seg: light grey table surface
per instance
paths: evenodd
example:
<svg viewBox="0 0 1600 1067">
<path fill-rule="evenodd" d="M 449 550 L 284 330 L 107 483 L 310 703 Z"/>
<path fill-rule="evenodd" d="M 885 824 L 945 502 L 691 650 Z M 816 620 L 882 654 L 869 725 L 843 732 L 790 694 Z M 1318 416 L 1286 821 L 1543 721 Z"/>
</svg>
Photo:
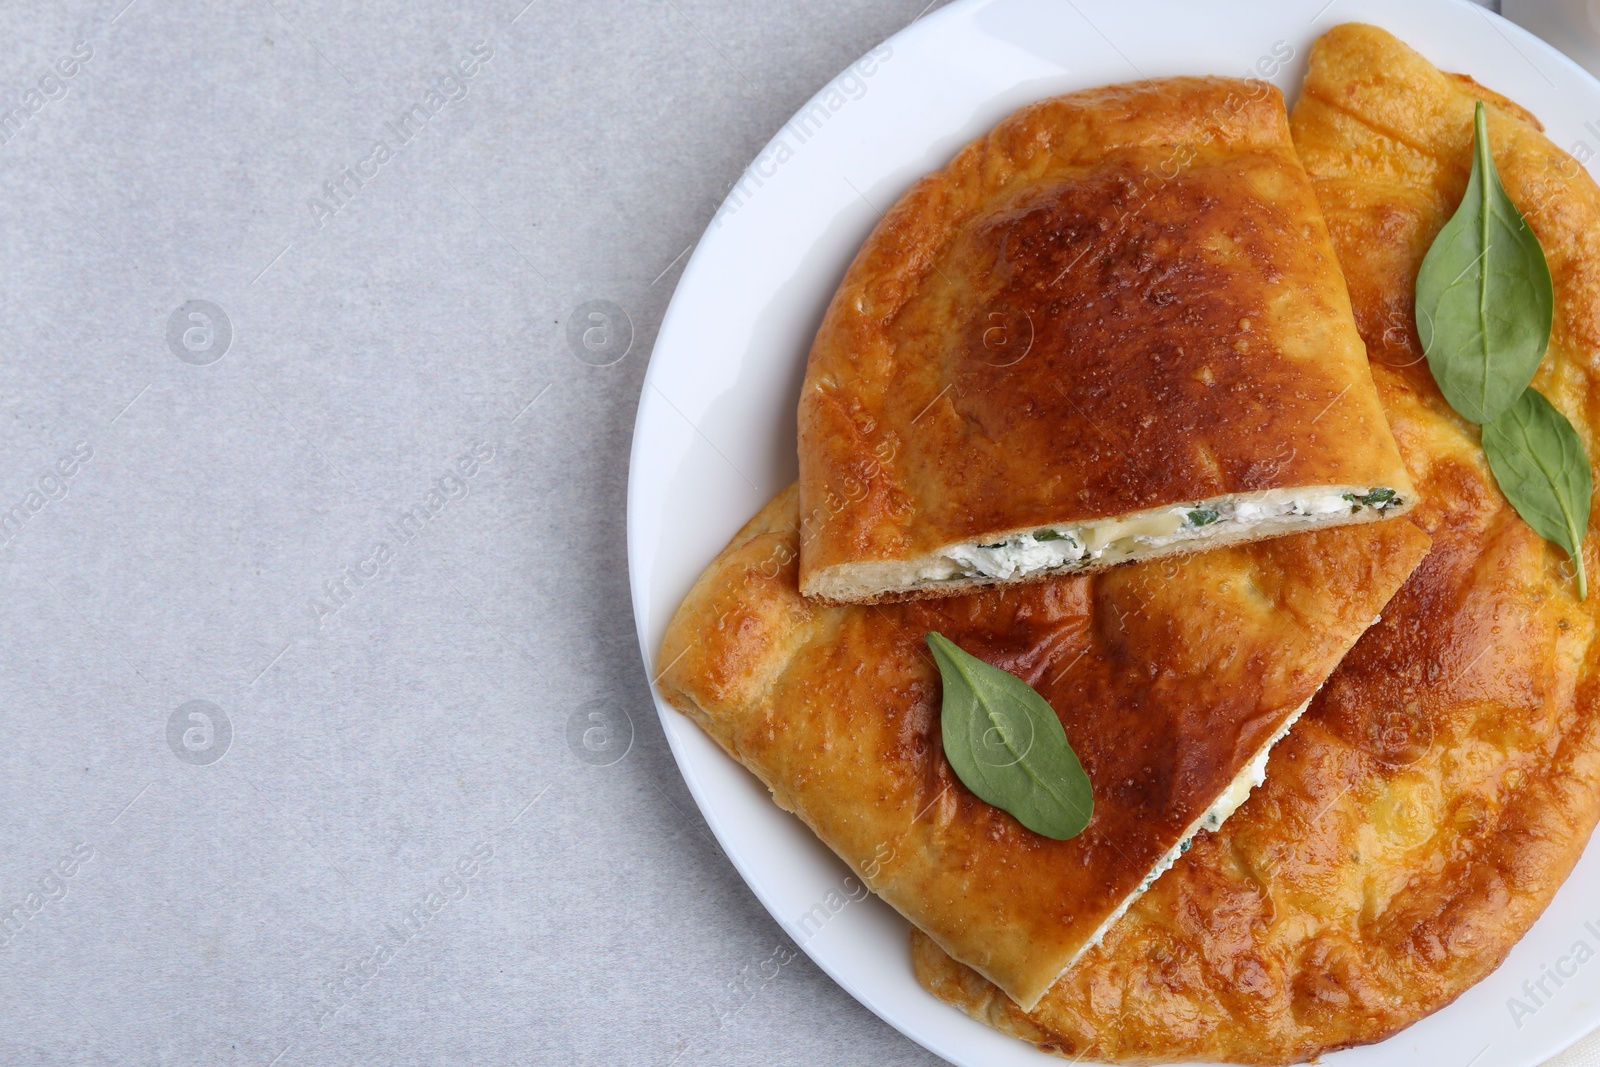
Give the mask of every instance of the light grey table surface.
<svg viewBox="0 0 1600 1067">
<path fill-rule="evenodd" d="M 859 1004 L 794 952 L 712 840 L 665 747 L 636 643 L 624 554 L 624 501 L 632 420 L 655 332 L 688 251 L 745 165 L 800 104 L 849 62 L 920 14 L 927 0 L 847 0 L 772 6 L 693 0 L 318 3 L 314 0 L 20 0 L 0 10 L 0 724 L 0 1064 L 475 1064 L 937 1064 Z M 614 331 L 598 353 L 569 345 L 569 325 L 594 307 L 615 308 Z"/>
<path fill-rule="evenodd" d="M 803 101 L 860 54 L 910 21 L 927 0 L 758 7 L 694 0 L 319 3 L 314 0 L 19 0 L 0 10 L 0 144 L 0 808 L 0 912 L 23 908 L 0 939 L 0 1064 L 403 1064 L 936 1063 L 799 957 L 766 983 L 764 962 L 787 941 L 712 840 L 663 742 L 636 642 L 624 554 L 624 500 L 632 422 L 655 332 L 689 248 L 748 161 Z M 609 367 L 568 347 L 568 317 L 592 299 L 620 305 L 634 324 L 631 351 Z"/>
</svg>

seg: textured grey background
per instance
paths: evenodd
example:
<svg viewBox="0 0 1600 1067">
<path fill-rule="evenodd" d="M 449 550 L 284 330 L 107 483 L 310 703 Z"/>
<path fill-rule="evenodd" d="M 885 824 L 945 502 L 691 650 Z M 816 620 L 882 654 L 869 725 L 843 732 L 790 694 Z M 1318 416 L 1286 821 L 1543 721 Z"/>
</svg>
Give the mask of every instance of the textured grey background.
<svg viewBox="0 0 1600 1067">
<path fill-rule="evenodd" d="M 799 105 L 850 61 L 921 14 L 926 0 L 846 0 L 772 7 L 703 0 L 328 3 L 304 0 L 20 0 L 0 15 L 0 245 L 0 1064 L 935 1064 L 794 951 L 712 841 L 664 746 L 635 641 L 622 546 L 631 421 L 652 341 L 685 255 L 746 163 Z M 588 349 L 569 345 L 570 316 L 592 300 L 622 309 L 594 321 Z M 415 103 L 426 121 L 411 137 L 390 128 Z"/>
<path fill-rule="evenodd" d="M 795 108 L 850 61 L 916 16 L 924 1 L 829 3 L 771 11 L 695 0 L 331 4 L 300 0 L 26 0 L 0 10 L 0 112 L 21 108 L 0 155 L 0 508 L 23 510 L 0 534 L 0 912 L 23 906 L 0 951 L 0 1064 L 579 1064 L 936 1062 L 858 1005 L 794 951 L 711 840 L 663 742 L 636 646 L 623 550 L 626 453 L 651 341 L 683 261 L 729 184 Z M 567 345 L 568 314 L 594 299 L 614 301 L 633 320 L 632 349 L 614 366 L 588 366 Z M 220 306 L 234 334 L 220 360 L 194 366 L 169 346 L 168 317 L 194 298 Z M 481 42 L 494 54 L 404 147 L 388 126 Z M 479 443 L 494 451 L 469 479 L 450 479 L 409 544 L 390 529 Z M 371 155 L 376 138 L 393 154 L 330 215 L 307 203 Z M 189 700 L 212 701 L 232 725 L 231 745 L 211 764 L 222 734 L 184 712 L 169 748 L 168 718 Z M 201 322 L 182 321 L 177 346 L 195 361 L 218 355 Z M 93 54 L 69 80 L 54 65 L 82 40 Z M 472 876 L 440 883 L 463 857 Z M 336 613 L 325 584 L 345 582 Z"/>
</svg>

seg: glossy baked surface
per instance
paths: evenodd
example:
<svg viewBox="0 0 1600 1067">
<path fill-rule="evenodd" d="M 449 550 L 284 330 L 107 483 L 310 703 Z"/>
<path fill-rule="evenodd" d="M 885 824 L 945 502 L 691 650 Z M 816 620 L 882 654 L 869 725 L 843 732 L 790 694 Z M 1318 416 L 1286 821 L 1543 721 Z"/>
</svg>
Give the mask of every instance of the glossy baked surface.
<svg viewBox="0 0 1600 1067">
<path fill-rule="evenodd" d="M 1020 1037 L 1088 1061 L 1286 1063 L 1387 1036 L 1453 1000 L 1492 970 L 1539 916 L 1578 858 L 1600 814 L 1600 671 L 1593 642 L 1600 596 L 1579 604 L 1562 552 L 1538 538 L 1494 488 L 1473 428 L 1452 415 L 1433 383 L 1412 326 L 1412 285 L 1421 257 L 1459 200 L 1469 175 L 1473 98 L 1491 102 L 1489 126 L 1498 172 L 1545 248 L 1555 280 L 1557 308 L 1551 347 L 1535 384 L 1571 418 L 1596 456 L 1596 352 L 1600 352 L 1600 189 L 1519 109 L 1466 79 L 1444 75 L 1384 30 L 1354 25 L 1333 29 L 1317 43 L 1292 124 L 1351 288 L 1383 402 L 1421 498 L 1410 517 L 1434 538 L 1428 557 L 1332 677 L 1306 717 L 1274 751 L 1266 783 L 1217 834 L 1205 837 L 1030 1014 L 913 932 L 913 958 L 919 978 L 939 996 Z M 1591 522 L 1587 564 L 1595 568 L 1597 539 Z"/>
<path fill-rule="evenodd" d="M 915 560 L 943 547 L 1018 529 L 1107 518 L 1236 493 L 1315 486 L 1395 486 L 1409 502 L 1409 484 L 1381 411 L 1315 195 L 1293 151 L 1281 96 L 1267 83 L 1223 78 L 1176 78 L 1079 92 L 1026 106 L 912 189 L 892 208 L 855 258 L 828 310 L 810 354 L 799 410 L 800 496 L 805 521 L 801 588 L 814 593 L 830 567 Z M 923 589 L 945 595 L 965 588 L 949 580 Z"/>
<path fill-rule="evenodd" d="M 956 955 L 1026 1002 L 1037 998 L 1294 710 L 1308 699 L 1421 558 L 1428 539 L 1406 519 L 1307 533 L 1246 546 L 951 598 L 878 606 L 826 606 L 800 596 L 797 584 L 797 494 L 791 487 L 745 527 L 697 582 L 670 624 L 660 654 L 660 692 L 766 783 L 779 805 L 795 812 L 881 896 Z M 923 639 L 931 629 L 1030 683 L 1052 704 L 1093 784 L 1096 810 L 1085 832 L 1068 842 L 1045 839 L 969 793 L 955 778 L 942 752 L 939 730 L 940 681 Z"/>
</svg>

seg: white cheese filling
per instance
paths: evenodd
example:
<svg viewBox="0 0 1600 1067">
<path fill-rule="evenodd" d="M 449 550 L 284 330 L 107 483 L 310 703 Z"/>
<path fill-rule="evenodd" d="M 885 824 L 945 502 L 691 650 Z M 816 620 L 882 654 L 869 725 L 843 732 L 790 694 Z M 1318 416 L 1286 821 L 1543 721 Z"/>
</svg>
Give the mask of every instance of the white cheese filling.
<svg viewBox="0 0 1600 1067">
<path fill-rule="evenodd" d="M 1067 970 L 1086 952 L 1100 943 L 1104 936 L 1140 896 L 1186 852 L 1195 836 L 1202 830 L 1216 830 L 1241 806 L 1254 788 L 1264 783 L 1271 749 L 1281 740 L 1312 703 L 1309 699 L 1292 713 L 1206 811 L 1185 832 L 1179 843 L 1162 856 L 1142 881 L 1138 889 L 1131 893 L 1105 921 L 1069 964 Z"/>
<path fill-rule="evenodd" d="M 1367 509 L 1381 511 L 1403 503 L 1390 488 L 1375 487 L 1360 495 L 1334 488 L 1296 493 L 1267 493 L 1254 498 L 1176 506 L 1106 522 L 1045 527 L 1009 535 L 996 543 L 960 545 L 944 550 L 942 558 L 923 570 L 922 581 L 978 577 L 1005 580 L 1058 570 L 1069 571 L 1096 561 L 1115 562 L 1137 554 L 1146 555 L 1181 542 L 1222 536 L 1265 523 L 1287 527 L 1321 524 L 1330 515 Z"/>
</svg>

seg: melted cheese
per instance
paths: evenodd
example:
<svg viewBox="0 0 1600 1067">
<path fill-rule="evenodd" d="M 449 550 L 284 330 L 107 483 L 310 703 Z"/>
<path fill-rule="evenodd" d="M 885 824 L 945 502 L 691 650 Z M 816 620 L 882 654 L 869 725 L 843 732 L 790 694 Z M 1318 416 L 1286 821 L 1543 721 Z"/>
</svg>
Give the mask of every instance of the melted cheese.
<svg viewBox="0 0 1600 1067">
<path fill-rule="evenodd" d="M 1330 488 L 1296 493 L 1268 492 L 1255 497 L 1178 506 L 1107 521 L 1046 527 L 1004 535 L 995 543 L 970 543 L 946 548 L 937 562 L 923 569 L 918 578 L 929 580 L 982 577 L 1004 581 L 1057 570 L 1068 572 L 1096 561 L 1114 562 L 1168 548 L 1180 542 L 1240 534 L 1241 529 L 1269 523 L 1279 527 L 1321 526 L 1329 516 L 1368 508 L 1380 511 L 1401 503 L 1391 493 L 1389 498 L 1367 504 L 1345 490 Z"/>
</svg>

